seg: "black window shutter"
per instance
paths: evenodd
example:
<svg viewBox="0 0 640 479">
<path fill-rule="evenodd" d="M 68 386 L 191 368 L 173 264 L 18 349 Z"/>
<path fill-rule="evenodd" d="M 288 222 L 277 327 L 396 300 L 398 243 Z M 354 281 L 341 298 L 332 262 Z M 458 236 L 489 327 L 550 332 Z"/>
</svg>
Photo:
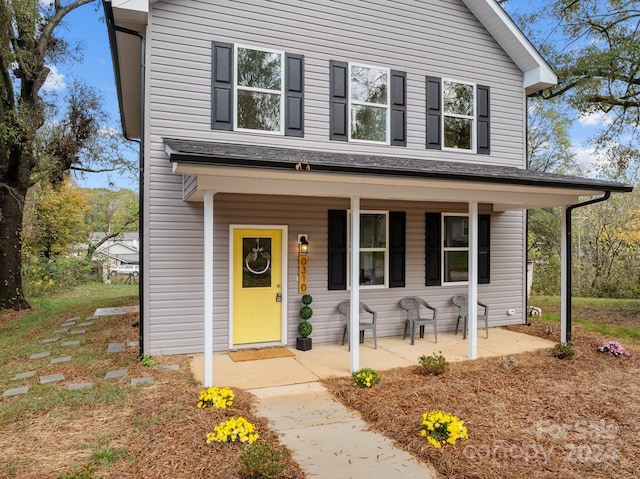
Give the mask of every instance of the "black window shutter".
<svg viewBox="0 0 640 479">
<path fill-rule="evenodd" d="M 328 210 L 328 290 L 346 290 L 347 286 L 347 210 Z"/>
<path fill-rule="evenodd" d="M 234 79 L 233 64 L 234 48 L 233 44 L 213 42 L 212 63 L 212 129 L 225 130 L 233 130 L 233 83 Z"/>
<path fill-rule="evenodd" d="M 348 66 L 347 62 L 330 61 L 330 131 L 330 140 L 347 141 L 348 139 L 347 121 L 348 117 Z"/>
<path fill-rule="evenodd" d="M 425 241 L 426 275 L 425 286 L 441 286 L 441 247 L 442 243 L 441 230 L 441 213 L 426 213 L 426 232 Z"/>
<path fill-rule="evenodd" d="M 441 137 L 441 118 L 442 114 L 441 95 L 441 89 L 442 87 L 440 78 L 427 76 L 426 79 L 426 149 L 441 149 L 442 142 Z"/>
<path fill-rule="evenodd" d="M 490 281 L 490 223 L 491 215 L 478 215 L 478 284 L 488 284 Z"/>
<path fill-rule="evenodd" d="M 285 58 L 285 135 L 289 136 L 304 137 L 304 56 L 286 53 Z"/>
<path fill-rule="evenodd" d="M 478 115 L 477 136 L 477 154 L 490 154 L 490 91 L 489 87 L 478 85 L 477 88 L 477 111 Z"/>
<path fill-rule="evenodd" d="M 405 256 L 406 246 L 406 212 L 389 212 L 389 288 L 405 287 L 405 266 L 406 260 Z"/>
<path fill-rule="evenodd" d="M 398 146 L 406 146 L 406 113 L 407 105 L 406 82 L 406 72 L 391 70 L 391 83 L 390 87 L 391 103 L 391 107 L 390 116 L 391 120 L 390 131 L 391 136 L 390 141 L 391 145 Z"/>
</svg>

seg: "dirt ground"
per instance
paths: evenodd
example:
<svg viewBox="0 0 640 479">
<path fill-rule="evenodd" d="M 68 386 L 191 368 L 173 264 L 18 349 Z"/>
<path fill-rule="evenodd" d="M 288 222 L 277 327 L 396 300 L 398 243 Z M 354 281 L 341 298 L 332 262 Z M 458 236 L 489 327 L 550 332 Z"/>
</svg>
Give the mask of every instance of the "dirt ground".
<svg viewBox="0 0 640 479">
<path fill-rule="evenodd" d="M 381 371 L 382 382 L 371 389 L 355 389 L 349 376 L 323 382 L 339 401 L 360 412 L 371 428 L 382 432 L 419 459 L 432 464 L 442 478 L 601 478 L 636 477 L 640 466 L 640 400 L 640 344 L 623 344 L 632 352 L 630 357 L 615 357 L 596 352 L 605 337 L 584 331 L 580 325 L 574 325 L 574 340 L 578 353 L 572 361 L 552 358 L 547 350 L 518 355 L 512 359 L 491 358 L 450 364 L 443 376 L 426 376 L 419 366 Z M 160 364 L 180 364 L 180 371 L 157 371 L 157 367 L 145 368 L 137 361 L 133 350 L 121 354 L 132 355 L 128 377 L 154 376 L 154 384 L 133 389 L 122 379 L 123 394 L 115 401 L 105 401 L 74 406 L 56 403 L 33 415 L 25 408 L 19 419 L 0 426 L 0 478 L 61 478 L 66 479 L 115 478 L 239 478 L 238 461 L 241 447 L 234 444 L 205 444 L 205 437 L 222 419 L 242 415 L 256 425 L 262 440 L 280 450 L 284 448 L 265 420 L 253 414 L 254 396 L 238 389 L 233 407 L 227 410 L 195 408 L 200 387 L 190 375 L 187 356 L 153 357 Z M 439 450 L 432 447 L 419 435 L 421 413 L 439 408 L 464 419 L 470 437 Z M 92 332 L 96 348 L 104 350 L 108 341 L 135 341 L 136 329 L 130 327 L 137 315 L 125 315 Z M 102 376 L 119 358 L 109 356 L 84 367 L 68 366 L 66 382 L 80 382 Z M 559 341 L 559 328 L 552 323 L 535 321 L 531 326 L 516 326 L 512 329 Z M 289 458 L 281 478 L 303 478 L 306 474 Z M 1 399 L 18 407 L 24 396 Z M 49 388 L 33 387 L 33 394 L 48 394 Z M 98 384 L 93 393 L 101 392 Z"/>
</svg>

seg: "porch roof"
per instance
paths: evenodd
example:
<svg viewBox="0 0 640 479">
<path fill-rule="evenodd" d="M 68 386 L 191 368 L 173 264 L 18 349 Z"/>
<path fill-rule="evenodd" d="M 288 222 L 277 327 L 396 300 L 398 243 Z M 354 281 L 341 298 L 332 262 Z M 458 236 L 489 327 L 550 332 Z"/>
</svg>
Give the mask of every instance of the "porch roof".
<svg viewBox="0 0 640 479">
<path fill-rule="evenodd" d="M 467 197 L 501 206 L 497 209 L 524 208 L 574 204 L 580 196 L 592 196 L 612 192 L 630 192 L 633 188 L 622 183 L 606 180 L 553 174 L 512 167 L 415 158 L 353 154 L 330 151 L 318 151 L 240 144 L 173 139 L 164 139 L 170 161 L 174 163 L 174 173 L 199 176 L 197 190 L 207 189 L 226 191 L 219 182 L 212 182 L 212 177 L 225 177 L 224 185 L 228 188 L 233 186 L 232 177 L 255 175 L 255 169 L 272 172 L 270 182 L 288 181 L 289 188 L 283 188 L 284 182 L 276 189 L 281 193 L 296 194 L 291 182 L 304 183 L 311 180 L 316 194 L 331 194 L 326 185 L 332 182 L 350 183 L 360 188 L 338 196 L 360 195 L 364 196 L 419 200 L 452 200 L 465 201 Z M 440 195 L 425 192 L 425 186 L 440 190 Z M 311 194 L 307 184 L 299 194 Z M 308 168 L 308 175 L 296 170 Z M 468 194 L 460 197 L 461 190 Z M 394 193 L 385 193 L 385 186 L 388 190 Z M 413 195 L 411 188 L 417 188 Z"/>
</svg>

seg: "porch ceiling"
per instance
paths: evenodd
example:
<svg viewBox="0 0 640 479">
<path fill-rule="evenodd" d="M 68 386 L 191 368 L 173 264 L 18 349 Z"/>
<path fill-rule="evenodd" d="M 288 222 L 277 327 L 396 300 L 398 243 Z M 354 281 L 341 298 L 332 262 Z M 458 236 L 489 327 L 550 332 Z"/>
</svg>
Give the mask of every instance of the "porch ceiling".
<svg viewBox="0 0 640 479">
<path fill-rule="evenodd" d="M 537 172 L 511 167 L 383 156 L 354 155 L 337 152 L 303 150 L 236 144 L 165 139 L 166 149 L 175 174 L 197 176 L 196 187 L 186 199 L 193 201 L 202 201 L 204 191 L 235 193 L 316 196 L 378 198 L 417 201 L 479 202 L 492 204 L 495 211 L 577 204 L 579 197 L 601 195 L 607 192 L 631 192 L 632 186 L 610 181 Z"/>
</svg>

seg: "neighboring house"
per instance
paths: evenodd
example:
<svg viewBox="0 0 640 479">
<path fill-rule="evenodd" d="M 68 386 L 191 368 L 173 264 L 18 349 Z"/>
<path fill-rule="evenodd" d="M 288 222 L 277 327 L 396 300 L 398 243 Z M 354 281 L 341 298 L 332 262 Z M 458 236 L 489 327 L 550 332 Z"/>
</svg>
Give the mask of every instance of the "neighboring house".
<svg viewBox="0 0 640 479">
<path fill-rule="evenodd" d="M 118 267 L 124 264 L 139 264 L 140 259 L 139 246 L 139 232 L 125 232 L 114 238 L 108 240 L 98 247 L 94 253 L 93 259 L 102 258 L 102 261 L 106 263 L 108 271 Z M 109 234 L 102 232 L 94 232 L 90 234 L 90 242 L 94 244 L 105 238 Z"/>
<path fill-rule="evenodd" d="M 341 340 L 344 324 L 336 309 L 341 300 L 363 301 L 378 312 L 378 336 L 401 336 L 406 316 L 398 301 L 406 295 L 418 295 L 438 308 L 438 328 L 454 330 L 457 315 L 450 298 L 464 292 L 489 304 L 491 327 L 525 322 L 527 286 L 526 209 L 553 206 L 569 209 L 584 198 L 632 190 L 620 183 L 531 172 L 526 169 L 526 97 L 558 82 L 555 73 L 494 0 L 367 1 L 169 0 L 104 0 L 124 131 L 128 137 L 143 139 L 142 213 L 141 352 L 152 354 L 205 353 L 205 378 L 211 378 L 211 353 L 256 345 L 295 344 L 301 285 L 313 295 L 313 341 L 330 342 Z M 309 240 L 308 271 L 305 279 L 298 271 L 298 245 L 301 234 Z M 478 333 L 471 327 L 468 355 L 475 358 Z M 351 348 L 351 369 L 359 368 L 358 346 Z"/>
</svg>

